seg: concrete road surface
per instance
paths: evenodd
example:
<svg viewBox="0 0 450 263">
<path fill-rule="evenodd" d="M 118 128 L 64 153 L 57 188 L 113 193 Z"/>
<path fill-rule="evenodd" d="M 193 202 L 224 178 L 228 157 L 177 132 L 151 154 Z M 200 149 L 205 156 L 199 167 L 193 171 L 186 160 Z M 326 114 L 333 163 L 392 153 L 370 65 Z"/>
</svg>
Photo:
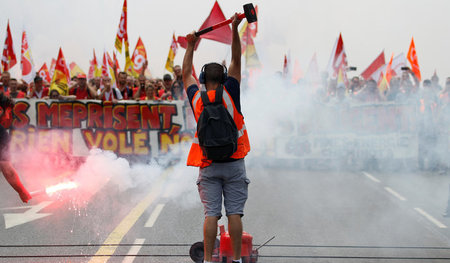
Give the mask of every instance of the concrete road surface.
<svg viewBox="0 0 450 263">
<path fill-rule="evenodd" d="M 247 170 L 250 179 L 249 198 L 243 219 L 245 231 L 253 235 L 255 245 L 275 236 L 268 246 L 261 248 L 259 262 L 450 262 L 450 220 L 441 216 L 447 204 L 450 176 L 430 173 L 391 172 L 303 171 L 285 168 L 281 165 L 273 168 L 249 166 Z M 21 204 L 17 196 L 2 177 L 0 181 L 0 262 L 192 262 L 188 255 L 191 244 L 202 240 L 203 211 L 198 197 L 195 183 L 197 169 L 180 167 L 172 169 L 167 169 L 152 180 L 124 190 L 110 181 L 102 186 L 87 199 L 83 199 L 86 195 L 79 189 L 63 191 L 56 196 L 35 198 L 30 204 Z M 219 223 L 227 224 L 224 217 Z"/>
</svg>

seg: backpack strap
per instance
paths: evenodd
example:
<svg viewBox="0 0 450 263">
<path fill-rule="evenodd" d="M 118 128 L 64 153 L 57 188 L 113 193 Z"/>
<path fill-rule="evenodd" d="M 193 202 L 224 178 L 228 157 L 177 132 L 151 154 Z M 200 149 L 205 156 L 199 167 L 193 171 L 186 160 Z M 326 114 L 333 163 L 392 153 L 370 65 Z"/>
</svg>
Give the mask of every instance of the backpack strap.
<svg viewBox="0 0 450 263">
<path fill-rule="evenodd" d="M 209 100 L 208 96 L 207 95 L 207 91 L 201 91 L 201 98 L 203 102 L 204 105 L 207 105 L 211 103 Z"/>
<path fill-rule="evenodd" d="M 215 99 L 214 103 L 218 104 L 222 104 L 223 94 L 223 85 L 219 85 L 219 86 L 216 90 Z"/>
<path fill-rule="evenodd" d="M 223 87 L 221 84 L 216 90 L 215 98 L 214 102 L 212 102 L 210 101 L 208 96 L 207 95 L 207 91 L 201 91 L 201 98 L 203 102 L 204 105 L 211 104 L 221 104 L 223 99 Z"/>
</svg>

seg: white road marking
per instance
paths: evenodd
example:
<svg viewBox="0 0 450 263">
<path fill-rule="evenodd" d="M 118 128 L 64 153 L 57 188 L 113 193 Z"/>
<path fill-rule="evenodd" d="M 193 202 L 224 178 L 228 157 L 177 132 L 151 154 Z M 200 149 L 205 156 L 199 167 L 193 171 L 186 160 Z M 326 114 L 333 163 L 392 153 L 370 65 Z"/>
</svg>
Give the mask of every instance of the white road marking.
<svg viewBox="0 0 450 263">
<path fill-rule="evenodd" d="M 395 191 L 389 187 L 384 187 L 384 189 L 397 198 L 402 201 L 406 201 L 407 199 Z"/>
<path fill-rule="evenodd" d="M 153 226 L 156 221 L 158 217 L 165 205 L 163 204 L 158 204 L 150 216 L 145 225 L 145 227 L 153 227 Z"/>
<path fill-rule="evenodd" d="M 363 174 L 369 178 L 371 180 L 377 183 L 380 183 L 380 180 L 370 174 L 366 172 L 363 172 Z"/>
<path fill-rule="evenodd" d="M 425 217 L 430 221 L 440 228 L 447 228 L 447 226 L 442 223 L 426 212 L 420 208 L 414 208 L 416 211 Z"/>
<path fill-rule="evenodd" d="M 39 205 L 32 206 L 32 208 L 28 210 L 23 213 L 12 213 L 4 214 L 5 225 L 5 229 L 7 229 L 36 220 L 51 215 L 51 213 L 39 213 L 39 211 L 54 202 L 52 201 L 45 201 L 38 204 Z"/>
<path fill-rule="evenodd" d="M 133 242 L 134 246 L 131 247 L 127 254 L 128 255 L 137 255 L 142 247 L 142 243 L 143 245 L 145 241 L 145 239 L 136 239 L 134 243 Z M 131 263 L 135 260 L 136 256 L 125 256 L 124 261 L 123 259 L 122 263 Z"/>
<path fill-rule="evenodd" d="M 0 211 L 11 210 L 19 210 L 32 208 L 34 206 L 19 206 L 15 207 L 10 207 L 0 208 Z"/>
</svg>

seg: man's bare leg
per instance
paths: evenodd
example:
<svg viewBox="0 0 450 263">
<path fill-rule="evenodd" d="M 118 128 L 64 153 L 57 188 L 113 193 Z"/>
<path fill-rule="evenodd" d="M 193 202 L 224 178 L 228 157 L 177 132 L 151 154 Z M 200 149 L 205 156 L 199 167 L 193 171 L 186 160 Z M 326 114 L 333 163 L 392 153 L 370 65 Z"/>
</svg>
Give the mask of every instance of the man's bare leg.
<svg viewBox="0 0 450 263">
<path fill-rule="evenodd" d="M 241 257 L 242 234 L 243 230 L 243 229 L 241 217 L 240 215 L 229 215 L 228 218 L 228 228 L 231 240 L 231 244 L 233 249 L 233 260 L 239 260 Z"/>
<path fill-rule="evenodd" d="M 218 217 L 214 216 L 207 216 L 206 218 L 205 216 L 204 227 L 204 260 L 207 261 L 212 261 L 212 255 L 214 248 L 215 241 L 217 236 L 217 231 Z"/>
</svg>

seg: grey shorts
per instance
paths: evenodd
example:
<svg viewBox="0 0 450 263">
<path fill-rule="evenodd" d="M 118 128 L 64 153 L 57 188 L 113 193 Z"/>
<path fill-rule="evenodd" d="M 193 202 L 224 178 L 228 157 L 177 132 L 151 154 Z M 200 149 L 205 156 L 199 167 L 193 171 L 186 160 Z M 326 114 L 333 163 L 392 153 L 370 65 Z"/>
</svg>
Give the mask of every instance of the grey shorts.
<svg viewBox="0 0 450 263">
<path fill-rule="evenodd" d="M 226 215 L 234 215 L 238 214 L 243 216 L 245 203 L 248 196 L 248 185 L 251 181 L 246 177 L 245 163 L 243 159 L 232 162 L 220 163 L 213 163 L 209 166 L 204 168 L 200 168 L 199 176 L 197 182 L 200 198 L 204 206 L 204 210 L 205 216 L 216 216 L 220 218 L 222 215 L 222 196 L 223 196 Z"/>
</svg>

